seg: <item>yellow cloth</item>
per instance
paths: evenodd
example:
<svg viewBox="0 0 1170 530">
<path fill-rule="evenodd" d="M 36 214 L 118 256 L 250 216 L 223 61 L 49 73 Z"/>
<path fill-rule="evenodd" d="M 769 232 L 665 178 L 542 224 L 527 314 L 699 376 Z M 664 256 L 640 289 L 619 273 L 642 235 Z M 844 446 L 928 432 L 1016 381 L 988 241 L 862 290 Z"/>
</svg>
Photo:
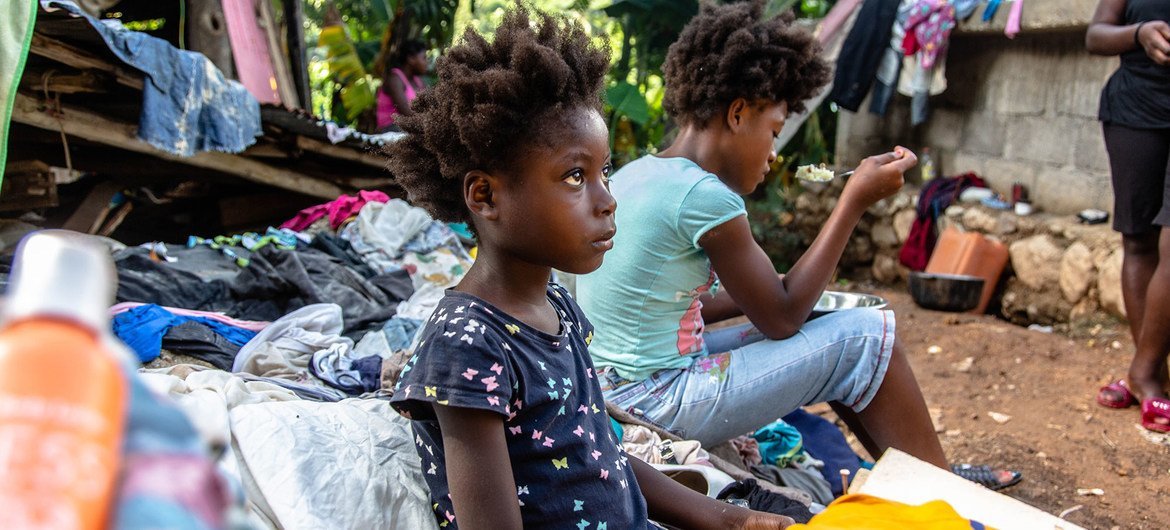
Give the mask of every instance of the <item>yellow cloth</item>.
<svg viewBox="0 0 1170 530">
<path fill-rule="evenodd" d="M 994 530 L 977 523 L 973 524 L 961 516 L 945 501 L 933 501 L 917 506 L 910 505 L 861 494 L 851 494 L 839 498 L 828 506 L 824 511 L 814 516 L 808 524 L 797 524 L 788 528 L 793 529 L 806 529 L 833 530 L 841 529 L 858 530 L 901 530 L 905 529 L 926 530 L 966 530 L 981 529 Z"/>
</svg>

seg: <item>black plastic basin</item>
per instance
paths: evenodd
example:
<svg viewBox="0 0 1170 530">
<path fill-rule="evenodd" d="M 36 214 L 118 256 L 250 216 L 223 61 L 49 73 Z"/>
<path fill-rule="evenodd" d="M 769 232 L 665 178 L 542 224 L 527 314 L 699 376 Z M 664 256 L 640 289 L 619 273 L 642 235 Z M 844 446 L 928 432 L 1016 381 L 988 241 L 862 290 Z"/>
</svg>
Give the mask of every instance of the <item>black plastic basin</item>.
<svg viewBox="0 0 1170 530">
<path fill-rule="evenodd" d="M 914 301 L 921 307 L 934 310 L 956 312 L 962 312 L 971 310 L 977 307 L 981 299 L 984 283 L 984 279 L 975 276 L 918 272 L 912 272 L 909 278 L 909 290 Z"/>
</svg>

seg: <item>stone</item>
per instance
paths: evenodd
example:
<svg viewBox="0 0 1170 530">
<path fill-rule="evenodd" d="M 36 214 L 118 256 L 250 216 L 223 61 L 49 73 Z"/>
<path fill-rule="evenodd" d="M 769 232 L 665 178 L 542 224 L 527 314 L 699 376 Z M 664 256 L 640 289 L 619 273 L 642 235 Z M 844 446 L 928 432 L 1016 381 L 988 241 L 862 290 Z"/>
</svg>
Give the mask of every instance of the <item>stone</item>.
<svg viewBox="0 0 1170 530">
<path fill-rule="evenodd" d="M 1019 217 L 1013 214 L 1000 214 L 997 219 L 996 225 L 992 233 L 999 235 L 1005 235 L 1012 234 L 1018 231 L 1019 227 Z"/>
<path fill-rule="evenodd" d="M 1098 268 L 1097 285 L 1101 307 L 1110 313 L 1125 318 L 1126 312 L 1121 287 L 1121 273 L 1123 258 L 1122 250 L 1116 249 Z"/>
<path fill-rule="evenodd" d="M 1033 324 L 1048 326 L 1065 323 L 1069 320 L 1072 309 L 1072 305 L 1065 300 L 1058 290 L 1054 288 L 1041 291 L 1037 291 L 1025 285 L 1017 278 L 1013 277 L 1009 279 L 1004 295 L 1001 301 L 1001 313 L 1006 319 L 1015 324 L 1025 326 Z"/>
<path fill-rule="evenodd" d="M 1060 262 L 1059 283 L 1064 298 L 1074 304 L 1080 301 L 1086 294 L 1090 285 L 1096 282 L 1096 271 L 1092 257 L 1092 253 L 1086 245 L 1080 242 L 1075 242 L 1067 248 Z"/>
<path fill-rule="evenodd" d="M 1059 269 L 1058 265 L 1063 255 L 1063 251 L 1048 235 L 1037 235 L 1013 243 L 1008 247 L 1012 266 L 1018 279 L 1032 290 L 1040 291 L 1059 284 Z"/>
<path fill-rule="evenodd" d="M 903 267 L 898 261 L 897 257 L 884 253 L 880 253 L 875 256 L 871 271 L 875 280 L 884 284 L 890 284 L 898 282 L 901 278 L 901 274 L 898 268 Z"/>
<path fill-rule="evenodd" d="M 883 249 L 895 248 L 900 246 L 900 242 L 898 236 L 891 223 L 884 220 L 874 223 L 870 232 L 872 240 L 878 248 Z"/>
<path fill-rule="evenodd" d="M 854 267 L 867 265 L 872 263 L 874 259 L 876 250 L 872 242 L 869 238 L 861 237 L 853 237 L 847 245 L 840 261 L 841 267 Z"/>
<path fill-rule="evenodd" d="M 913 200 L 918 194 L 918 190 L 913 190 L 910 192 L 904 189 L 891 198 L 891 205 L 890 214 L 895 213 L 904 209 L 913 207 Z"/>
<path fill-rule="evenodd" d="M 1071 309 L 1069 317 L 1071 322 L 1079 319 L 1090 318 L 1101 310 L 1098 300 L 1098 295 L 1094 289 L 1090 289 L 1088 293 Z"/>
<path fill-rule="evenodd" d="M 986 233 L 993 233 L 998 222 L 996 218 L 981 208 L 969 208 L 962 214 L 961 223 L 970 230 Z"/>
</svg>

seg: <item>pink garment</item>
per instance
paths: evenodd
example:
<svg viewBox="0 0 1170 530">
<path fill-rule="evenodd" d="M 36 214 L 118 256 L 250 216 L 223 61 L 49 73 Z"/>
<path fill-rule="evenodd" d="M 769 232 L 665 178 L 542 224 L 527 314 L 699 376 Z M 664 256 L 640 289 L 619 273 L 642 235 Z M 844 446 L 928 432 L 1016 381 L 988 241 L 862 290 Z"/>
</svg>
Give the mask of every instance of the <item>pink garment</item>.
<svg viewBox="0 0 1170 530">
<path fill-rule="evenodd" d="M 393 116 L 399 112 L 391 98 L 386 91 L 379 89 L 377 96 L 377 127 L 380 129 L 395 123 Z M 417 97 L 417 93 L 415 89 L 417 82 L 417 77 L 413 80 L 408 80 L 404 72 L 397 68 L 392 68 L 390 71 L 400 78 L 404 85 L 404 94 L 408 102 L 412 101 Z"/>
<path fill-rule="evenodd" d="M 1013 39 L 1021 31 L 1021 17 L 1023 0 L 1015 0 L 1012 4 L 1008 19 L 1005 28 L 1005 35 L 1009 38 Z"/>
<path fill-rule="evenodd" d="M 366 203 L 372 202 L 387 203 L 390 199 L 385 193 L 378 191 L 366 191 L 362 190 L 355 196 L 344 195 L 331 202 L 317 205 L 302 210 L 291 219 L 282 224 L 279 228 L 285 228 L 297 231 L 303 231 L 320 218 L 328 216 L 331 228 L 336 230 L 348 219 L 357 214 Z"/>
<path fill-rule="evenodd" d="M 920 51 L 920 66 L 925 69 L 931 69 L 938 57 L 944 53 L 950 33 L 956 24 L 954 7 L 949 0 L 921 0 L 912 7 L 904 26 L 906 33 L 903 43 L 903 51 L 907 56 Z"/>
<path fill-rule="evenodd" d="M 160 306 L 167 311 L 177 316 L 202 317 L 229 325 L 241 329 L 259 332 L 269 326 L 271 322 L 238 320 L 230 317 L 223 313 L 201 311 Z M 137 307 L 149 304 L 133 302 L 123 302 L 110 307 L 109 312 L 111 317 L 125 312 Z"/>
</svg>

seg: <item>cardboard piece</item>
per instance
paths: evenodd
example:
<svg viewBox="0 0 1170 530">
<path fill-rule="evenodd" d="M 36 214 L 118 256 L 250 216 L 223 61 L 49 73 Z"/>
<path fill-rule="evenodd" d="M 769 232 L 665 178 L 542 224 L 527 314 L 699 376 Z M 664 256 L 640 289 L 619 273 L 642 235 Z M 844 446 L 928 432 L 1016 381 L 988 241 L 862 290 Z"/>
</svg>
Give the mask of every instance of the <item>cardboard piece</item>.
<svg viewBox="0 0 1170 530">
<path fill-rule="evenodd" d="M 962 516 L 1001 530 L 1085 530 L 1079 526 L 1054 516 L 1011 497 L 988 489 L 895 449 L 889 449 L 876 463 L 872 471 L 863 480 L 855 480 L 848 492 L 865 494 L 913 505 L 917 505 L 936 500 L 946 501 Z"/>
</svg>

